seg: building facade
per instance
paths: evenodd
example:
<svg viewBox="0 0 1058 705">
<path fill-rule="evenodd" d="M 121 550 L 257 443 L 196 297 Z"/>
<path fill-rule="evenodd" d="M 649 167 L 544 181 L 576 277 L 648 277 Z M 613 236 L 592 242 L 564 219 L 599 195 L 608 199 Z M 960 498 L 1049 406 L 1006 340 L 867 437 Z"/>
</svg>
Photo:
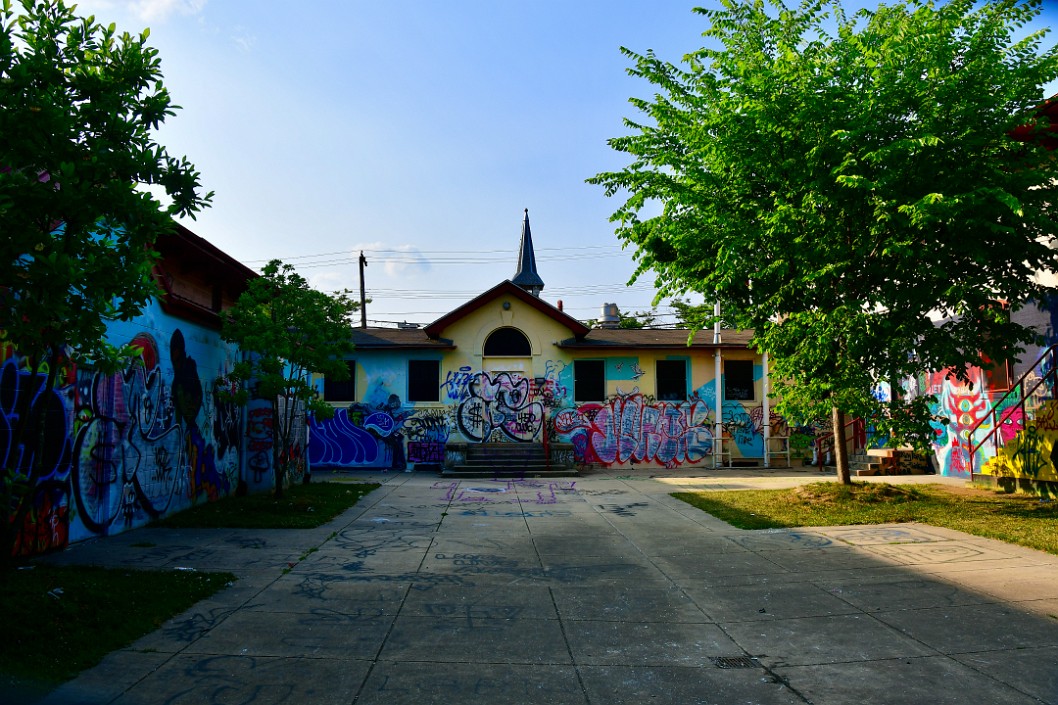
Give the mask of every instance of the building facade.
<svg viewBox="0 0 1058 705">
<path fill-rule="evenodd" d="M 45 440 L 40 450 L 45 468 L 35 489 L 33 509 L 25 522 L 16 551 L 21 554 L 33 554 L 61 548 L 70 542 L 118 533 L 198 503 L 227 496 L 243 483 L 250 489 L 271 486 L 271 422 L 222 398 L 215 382 L 229 372 L 241 353 L 220 337 L 220 313 L 232 305 L 255 273 L 181 226 L 155 243 L 160 256 L 154 275 L 165 294 L 152 301 L 134 321 L 112 323 L 108 330 L 109 343 L 135 347 L 140 353 L 113 375 L 84 366 L 65 365 L 46 405 Z M 30 375 L 13 345 L 0 348 L 0 430 L 12 429 L 19 396 L 44 386 Z M 27 450 L 7 447 L 0 451 L 23 453 Z"/>
<path fill-rule="evenodd" d="M 422 328 L 359 328 L 354 335 L 355 351 L 349 358 L 351 382 L 321 385 L 324 398 L 337 407 L 334 419 L 310 424 L 309 463 L 314 468 L 436 469 L 453 460 L 451 450 L 465 444 L 491 443 L 540 444 L 571 448 L 574 462 L 608 467 L 642 465 L 673 470 L 724 463 L 762 464 L 781 455 L 785 464 L 790 445 L 795 459 L 810 453 L 810 431 L 794 434 L 766 402 L 764 359 L 747 346 L 750 333 L 724 330 L 715 342 L 713 332 L 699 332 L 688 342 L 688 330 L 589 328 L 540 297 L 545 284 L 536 271 L 529 222 L 526 213 L 516 275 Z M 765 453 L 765 436 L 769 437 L 774 456 Z"/>
</svg>

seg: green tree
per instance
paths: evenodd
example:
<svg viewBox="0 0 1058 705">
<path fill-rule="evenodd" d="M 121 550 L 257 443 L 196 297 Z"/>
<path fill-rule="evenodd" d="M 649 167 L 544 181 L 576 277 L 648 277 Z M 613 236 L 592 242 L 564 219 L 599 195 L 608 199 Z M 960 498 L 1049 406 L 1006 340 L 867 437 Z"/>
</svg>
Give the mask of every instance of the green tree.
<svg viewBox="0 0 1058 705">
<path fill-rule="evenodd" d="M 261 277 L 252 281 L 233 307 L 227 311 L 222 332 L 224 339 L 238 344 L 248 355 L 221 383 L 224 388 L 241 383 L 252 385 L 254 396 L 272 402 L 273 466 L 276 497 L 282 496 L 292 457 L 298 418 L 302 411 L 319 419 L 332 418 L 334 408 L 320 399 L 312 380 L 312 374 L 321 374 L 338 381 L 347 380 L 349 374 L 344 355 L 352 350 L 352 316 L 359 307 L 346 290 L 330 295 L 311 288 L 306 280 L 296 273 L 292 265 L 274 259 L 263 268 Z M 250 396 L 244 391 L 236 395 L 236 401 L 245 404 Z"/>
<path fill-rule="evenodd" d="M 1043 49 L 1044 32 L 1024 33 L 1043 5 L 1039 0 L 980 3 L 956 0 L 941 5 L 917 0 L 846 16 L 839 3 L 805 2 L 792 9 L 775 0 L 725 0 L 721 9 L 697 11 L 707 19 L 706 46 L 685 56 L 681 67 L 624 49 L 634 64 L 630 74 L 648 81 L 656 91 L 653 99 L 631 100 L 646 118 L 625 122 L 632 134 L 610 140 L 610 145 L 633 159 L 627 168 L 588 179 L 627 199 L 613 216 L 619 238 L 634 246 L 638 272 L 655 271 L 661 299 L 694 291 L 719 304 L 726 323 L 754 331 L 753 345 L 770 353 L 781 410 L 790 418 L 813 419 L 833 413 L 840 480 L 850 481 L 840 431 L 846 414 L 876 418 L 897 440 L 923 446 L 929 437 L 928 396 L 882 404 L 871 393 L 878 383 L 950 367 L 961 378 L 982 353 L 999 360 L 1035 337 L 1034 332 L 1010 321 L 996 301 L 1016 309 L 1054 292 L 1034 279 L 1035 271 L 1055 269 L 1053 164 L 1037 141 L 1011 140 L 1011 130 L 1028 122 L 1036 132 L 1048 126 L 1035 114 L 1043 99 L 1042 87 L 1058 75 L 1056 49 Z"/>
<path fill-rule="evenodd" d="M 175 109 L 163 84 L 158 52 L 146 44 L 148 32 L 133 36 L 99 24 L 91 17 L 82 20 L 60 0 L 23 0 L 17 13 L 10 0 L 3 0 L 0 16 L 0 259 L 0 337 L 19 354 L 27 393 L 4 392 L 15 398 L 3 461 L 0 507 L 0 561 L 9 557 L 32 504 L 32 493 L 40 474 L 46 423 L 60 423 L 59 418 L 46 421 L 45 404 L 66 361 L 113 369 L 134 350 L 115 347 L 105 341 L 109 322 L 132 319 L 158 290 L 151 274 L 155 238 L 172 227 L 173 216 L 190 216 L 210 202 L 211 194 L 201 195 L 198 172 L 184 159 L 173 158 L 154 140 L 154 132 Z M 29 394 L 28 387 L 42 385 L 43 393 Z"/>
<path fill-rule="evenodd" d="M 669 303 L 677 318 L 677 327 L 692 329 L 696 330 L 705 327 L 705 321 L 712 323 L 713 319 L 714 307 L 711 303 L 693 304 L 681 298 L 675 298 Z"/>
</svg>

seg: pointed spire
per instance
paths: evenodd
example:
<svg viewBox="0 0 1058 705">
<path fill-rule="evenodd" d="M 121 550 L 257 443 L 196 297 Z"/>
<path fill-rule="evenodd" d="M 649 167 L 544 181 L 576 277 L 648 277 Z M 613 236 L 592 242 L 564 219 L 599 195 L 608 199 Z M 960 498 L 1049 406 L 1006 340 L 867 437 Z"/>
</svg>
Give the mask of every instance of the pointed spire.
<svg viewBox="0 0 1058 705">
<path fill-rule="evenodd" d="M 532 242 L 528 213 L 528 209 L 525 209 L 525 215 L 523 220 L 518 268 L 512 282 L 535 296 L 539 296 L 544 286 L 544 282 L 537 273 L 535 259 L 535 255 Z"/>
</svg>

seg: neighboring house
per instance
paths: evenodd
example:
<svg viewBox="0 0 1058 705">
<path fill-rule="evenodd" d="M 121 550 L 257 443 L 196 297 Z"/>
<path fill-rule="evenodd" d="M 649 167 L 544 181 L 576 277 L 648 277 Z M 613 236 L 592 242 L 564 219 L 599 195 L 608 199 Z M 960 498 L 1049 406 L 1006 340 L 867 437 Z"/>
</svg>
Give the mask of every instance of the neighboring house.
<svg viewBox="0 0 1058 705">
<path fill-rule="evenodd" d="M 946 475 L 969 478 L 981 474 L 1040 483 L 1058 483 L 1058 408 L 1054 403 L 1056 369 L 1051 355 L 1045 355 L 1049 347 L 1058 343 L 1058 298 L 1053 297 L 1012 313 L 1014 321 L 1037 330 L 1041 342 L 1014 358 L 988 366 L 971 368 L 969 384 L 948 379 L 942 371 L 917 380 L 919 390 L 936 395 L 933 449 L 941 472 Z M 1048 121 L 1044 129 L 1038 132 L 1034 122 L 1013 130 L 1010 136 L 1019 141 L 1037 141 L 1053 154 L 1058 147 L 1058 99 L 1058 94 L 1045 101 L 1035 115 Z M 1055 272 L 1037 272 L 1041 282 L 1058 285 Z"/>
<path fill-rule="evenodd" d="M 349 357 L 350 381 L 322 384 L 323 397 L 338 408 L 334 419 L 310 424 L 309 459 L 312 468 L 436 469 L 458 461 L 460 446 L 485 443 L 538 444 L 570 449 L 576 463 L 616 466 L 643 465 L 676 470 L 712 466 L 715 462 L 761 464 L 764 460 L 764 435 L 770 433 L 772 449 L 785 448 L 789 432 L 783 419 L 769 412 L 770 428 L 764 418 L 763 360 L 747 346 L 750 333 L 724 330 L 717 345 L 711 331 L 698 333 L 688 345 L 688 330 L 589 328 L 540 297 L 545 284 L 536 270 L 529 220 L 525 213 L 517 274 L 422 328 L 360 328 L 354 334 L 355 352 Z M 726 439 L 721 451 L 714 442 L 719 422 Z M 798 436 L 793 443 L 804 451 L 812 437 Z M 720 358 L 721 379 L 716 379 L 717 354 Z"/>
<path fill-rule="evenodd" d="M 254 465 L 256 454 L 268 459 L 271 452 L 270 421 L 251 410 L 248 430 L 242 409 L 219 398 L 214 382 L 229 371 L 241 353 L 220 337 L 221 313 L 233 304 L 255 273 L 179 224 L 173 232 L 155 243 L 160 256 L 154 273 L 165 294 L 152 302 L 132 321 L 111 323 L 107 334 L 111 344 L 136 346 L 142 353 L 117 374 L 105 374 L 88 367 L 69 366 L 62 370 L 50 404 L 46 444 L 46 469 L 37 487 L 35 507 L 17 549 L 24 555 L 52 550 L 82 539 L 121 532 L 196 503 L 230 495 L 242 481 L 252 486 L 270 487 L 270 464 Z M 6 427 L 17 396 L 33 388 L 15 348 L 0 348 L 0 424 Z"/>
</svg>

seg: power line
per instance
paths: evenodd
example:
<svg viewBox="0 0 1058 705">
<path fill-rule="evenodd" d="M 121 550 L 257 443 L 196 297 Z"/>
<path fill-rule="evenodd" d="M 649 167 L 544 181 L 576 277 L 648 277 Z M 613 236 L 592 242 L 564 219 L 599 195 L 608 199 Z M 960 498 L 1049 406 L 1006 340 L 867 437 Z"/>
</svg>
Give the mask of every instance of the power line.
<svg viewBox="0 0 1058 705">
<path fill-rule="evenodd" d="M 276 257 L 264 259 L 246 260 L 245 264 L 265 263 L 275 258 L 287 263 L 304 260 L 313 260 L 328 257 L 339 257 L 356 261 L 360 251 L 378 256 L 388 254 L 410 257 L 414 262 L 420 259 L 417 255 L 425 255 L 455 258 L 461 256 L 477 259 L 483 256 L 498 255 L 489 261 L 497 261 L 509 259 L 516 260 L 517 252 L 512 252 L 510 248 L 502 249 L 494 249 L 456 250 L 452 249 L 430 250 L 389 248 L 361 248 L 321 253 L 296 255 L 285 257 Z M 555 252 L 557 259 L 573 251 L 622 250 L 618 245 L 584 245 L 582 246 L 556 247 L 534 247 L 535 252 Z M 589 253 L 582 256 L 591 256 Z"/>
</svg>

